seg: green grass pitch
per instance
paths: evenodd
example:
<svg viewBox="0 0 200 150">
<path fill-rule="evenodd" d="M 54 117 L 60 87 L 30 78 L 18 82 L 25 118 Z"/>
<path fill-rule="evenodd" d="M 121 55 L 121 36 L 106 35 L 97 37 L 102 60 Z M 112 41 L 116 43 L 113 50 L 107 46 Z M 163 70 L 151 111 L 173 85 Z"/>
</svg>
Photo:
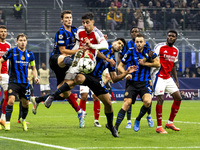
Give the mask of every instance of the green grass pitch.
<svg viewBox="0 0 200 150">
<path fill-rule="evenodd" d="M 36 115 L 32 114 L 32 103 L 29 107 L 29 112 L 26 121 L 31 123 L 28 126 L 29 130 L 26 132 L 22 130 L 22 125 L 17 123 L 18 113 L 19 109 L 18 104 L 20 103 L 15 103 L 11 121 L 11 131 L 0 130 L 0 150 L 52 150 L 56 149 L 79 150 L 85 150 L 96 149 L 100 150 L 129 149 L 129 150 L 134 149 L 182 149 L 186 150 L 191 149 L 200 149 L 200 116 L 199 112 L 200 106 L 200 101 L 182 101 L 180 109 L 175 119 L 174 124 L 182 130 L 178 132 L 166 129 L 169 133 L 165 135 L 156 133 L 156 117 L 155 110 L 156 102 L 153 102 L 152 107 L 152 118 L 154 122 L 154 127 L 150 128 L 147 123 L 146 114 L 141 121 L 140 131 L 136 132 L 132 129 L 125 129 L 126 123 L 126 116 L 119 128 L 119 138 L 115 138 L 110 134 L 109 130 L 105 128 L 106 120 L 104 113 L 104 107 L 101 103 L 101 110 L 99 122 L 103 126 L 100 128 L 94 127 L 93 102 L 89 102 L 86 109 L 87 115 L 85 119 L 86 123 L 84 128 L 79 128 L 77 114 L 67 102 L 54 102 L 48 110 L 43 104 L 39 105 Z M 168 119 L 171 109 L 172 101 L 165 101 L 163 107 L 163 128 Z M 133 126 L 135 118 L 138 114 L 142 103 L 141 101 L 135 103 L 132 108 L 132 126 Z M 122 105 L 122 101 L 113 104 L 114 114 L 114 124 L 118 113 Z"/>
</svg>

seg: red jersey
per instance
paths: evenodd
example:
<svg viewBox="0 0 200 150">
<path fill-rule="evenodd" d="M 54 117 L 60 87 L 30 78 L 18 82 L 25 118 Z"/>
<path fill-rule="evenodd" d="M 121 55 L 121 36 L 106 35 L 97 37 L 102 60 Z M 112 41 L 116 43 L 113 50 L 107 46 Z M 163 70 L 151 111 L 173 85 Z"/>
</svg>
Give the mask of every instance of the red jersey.
<svg viewBox="0 0 200 150">
<path fill-rule="evenodd" d="M 104 42 L 106 41 L 103 34 L 98 28 L 94 27 L 94 28 L 91 33 L 88 34 L 88 32 L 87 34 L 83 26 L 80 26 L 78 29 L 76 37 L 80 42 L 79 47 L 80 49 L 80 46 L 85 46 L 85 42 L 84 38 L 86 38 L 87 37 L 90 41 L 91 44 L 99 44 L 104 41 Z M 95 57 L 96 53 L 96 49 L 89 48 L 89 49 Z M 108 46 L 104 47 L 106 46 L 102 47 L 103 50 L 104 48 L 107 49 L 107 47 Z"/>
<path fill-rule="evenodd" d="M 11 48 L 10 42 L 9 44 L 8 42 L 2 43 L 0 41 L 0 59 L 2 57 L 5 52 Z M 1 74 L 8 74 L 8 68 L 7 61 L 6 61 L 2 63 Z"/>
<path fill-rule="evenodd" d="M 174 63 L 178 61 L 178 57 L 179 51 L 175 46 L 171 47 L 167 46 L 166 43 L 160 43 L 155 46 L 154 50 L 158 57 L 160 62 L 161 66 L 160 68 L 152 68 L 152 70 L 153 74 L 161 78 L 166 79 L 171 78 L 170 73 L 173 67 Z"/>
</svg>

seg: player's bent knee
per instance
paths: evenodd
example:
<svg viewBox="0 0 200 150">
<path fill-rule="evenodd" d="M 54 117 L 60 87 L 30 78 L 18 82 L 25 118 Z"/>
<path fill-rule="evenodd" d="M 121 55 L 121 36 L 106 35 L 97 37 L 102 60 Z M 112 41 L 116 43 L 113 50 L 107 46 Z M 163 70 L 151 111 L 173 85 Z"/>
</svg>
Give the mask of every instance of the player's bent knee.
<svg viewBox="0 0 200 150">
<path fill-rule="evenodd" d="M 74 82 L 75 80 L 75 84 L 80 85 L 78 84 L 82 84 L 85 80 L 85 76 L 81 74 L 78 74 L 75 78 Z"/>
</svg>

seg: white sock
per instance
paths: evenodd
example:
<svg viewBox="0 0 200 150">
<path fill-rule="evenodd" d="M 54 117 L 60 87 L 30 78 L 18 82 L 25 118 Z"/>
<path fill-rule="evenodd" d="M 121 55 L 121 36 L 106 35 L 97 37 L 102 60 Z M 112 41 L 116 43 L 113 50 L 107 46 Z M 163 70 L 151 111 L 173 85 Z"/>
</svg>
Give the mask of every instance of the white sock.
<svg viewBox="0 0 200 150">
<path fill-rule="evenodd" d="M 147 117 L 151 117 L 151 114 L 147 114 Z"/>
<path fill-rule="evenodd" d="M 163 127 L 161 126 L 157 126 L 157 128 Z"/>
<path fill-rule="evenodd" d="M 167 123 L 170 124 L 174 122 L 171 121 L 169 119 Z"/>
<path fill-rule="evenodd" d="M 131 123 L 131 120 L 127 120 L 127 123 Z"/>
<path fill-rule="evenodd" d="M 2 113 L 1 118 L 1 120 L 5 120 L 5 114 Z"/>
<path fill-rule="evenodd" d="M 81 109 L 77 112 L 79 114 L 83 111 Z"/>
</svg>

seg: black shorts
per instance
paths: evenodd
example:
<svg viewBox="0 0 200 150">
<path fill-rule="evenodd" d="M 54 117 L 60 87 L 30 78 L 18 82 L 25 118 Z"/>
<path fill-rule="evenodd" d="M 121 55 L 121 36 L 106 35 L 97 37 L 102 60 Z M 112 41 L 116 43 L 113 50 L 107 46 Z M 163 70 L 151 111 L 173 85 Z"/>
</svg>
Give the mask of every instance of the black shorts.
<svg viewBox="0 0 200 150">
<path fill-rule="evenodd" d="M 16 100 L 18 95 L 20 100 L 22 97 L 28 100 L 30 99 L 30 96 L 31 92 L 29 84 L 14 83 L 9 83 L 8 90 L 8 96 L 14 95 L 16 98 Z"/>
<path fill-rule="evenodd" d="M 152 94 L 152 87 L 150 86 L 150 82 L 148 81 L 143 81 L 145 82 L 139 81 L 132 81 L 128 80 L 126 83 L 126 87 L 125 91 L 124 98 L 131 98 L 132 100 L 132 104 L 134 104 L 137 96 L 140 95 L 141 99 L 143 95 L 149 93 L 147 94 Z"/>
<path fill-rule="evenodd" d="M 100 80 L 96 77 L 86 74 L 83 75 L 87 78 L 86 79 L 82 85 L 86 85 L 87 86 L 93 91 L 96 96 L 98 96 L 102 94 L 107 94 L 108 92 L 106 89 L 105 85 L 104 85 L 102 80 Z"/>
<path fill-rule="evenodd" d="M 57 81 L 57 85 L 58 85 L 64 80 L 66 71 L 68 70 L 70 66 L 66 66 L 63 68 L 61 68 L 59 67 L 57 61 L 58 63 L 58 57 L 61 55 L 59 54 L 55 54 L 51 56 L 49 60 L 49 63 L 50 67 L 54 72 L 56 76 Z"/>
</svg>

